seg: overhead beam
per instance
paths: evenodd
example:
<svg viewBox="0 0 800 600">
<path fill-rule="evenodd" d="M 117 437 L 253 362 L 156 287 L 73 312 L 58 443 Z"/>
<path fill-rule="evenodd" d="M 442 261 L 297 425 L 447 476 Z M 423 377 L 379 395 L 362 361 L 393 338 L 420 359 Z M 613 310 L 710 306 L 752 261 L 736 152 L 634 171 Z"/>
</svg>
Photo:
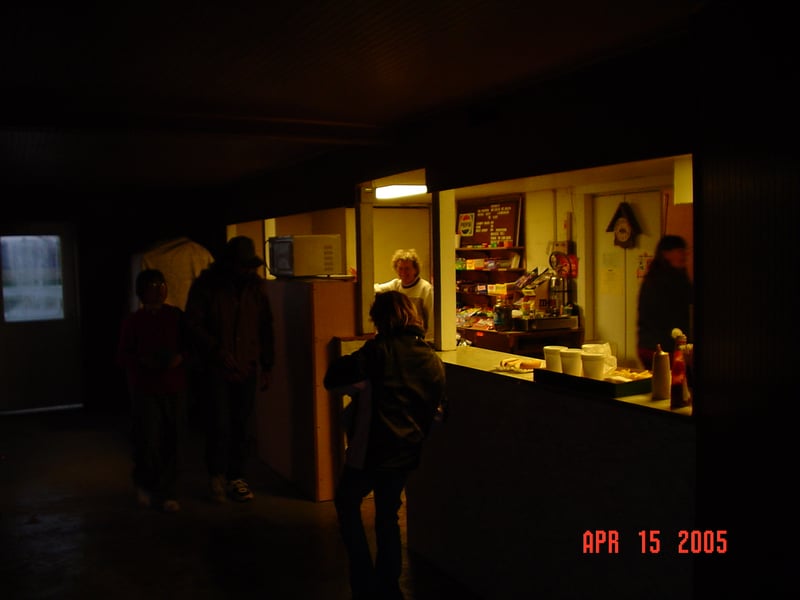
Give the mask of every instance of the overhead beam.
<svg viewBox="0 0 800 600">
<path fill-rule="evenodd" d="M 319 144 L 367 146 L 381 145 L 384 132 L 381 128 L 368 124 L 280 118 L 246 118 L 193 114 L 128 114 L 108 112 L 94 113 L 50 112 L 31 114 L 6 112 L 0 118 L 0 130 L 13 131 L 48 131 L 98 133 L 154 133 L 191 133 L 256 136 L 285 141 Z"/>
</svg>

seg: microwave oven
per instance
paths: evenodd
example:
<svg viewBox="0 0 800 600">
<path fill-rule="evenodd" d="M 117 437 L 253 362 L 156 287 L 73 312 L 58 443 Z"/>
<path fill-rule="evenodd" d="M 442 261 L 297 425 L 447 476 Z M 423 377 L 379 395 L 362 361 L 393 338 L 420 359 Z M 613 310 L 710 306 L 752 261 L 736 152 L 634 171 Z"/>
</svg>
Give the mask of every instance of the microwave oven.
<svg viewBox="0 0 800 600">
<path fill-rule="evenodd" d="M 269 260 L 268 267 L 271 274 L 277 277 L 310 277 L 339 275 L 343 273 L 342 259 L 341 238 L 340 234 L 319 234 L 315 235 L 294 235 L 270 237 L 268 241 L 269 247 L 268 254 Z"/>
</svg>

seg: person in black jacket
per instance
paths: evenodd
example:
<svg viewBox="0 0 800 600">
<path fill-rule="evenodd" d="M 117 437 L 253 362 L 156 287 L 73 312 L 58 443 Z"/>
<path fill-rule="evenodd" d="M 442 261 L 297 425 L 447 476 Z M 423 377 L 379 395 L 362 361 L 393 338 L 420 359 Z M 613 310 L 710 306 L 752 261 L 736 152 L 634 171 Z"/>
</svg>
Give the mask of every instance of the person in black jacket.
<svg viewBox="0 0 800 600">
<path fill-rule="evenodd" d="M 403 598 L 398 585 L 402 567 L 401 540 L 397 514 L 402 503 L 401 495 L 409 473 L 419 466 L 422 447 L 438 411 L 445 403 L 445 371 L 441 359 L 426 342 L 422 320 L 412 301 L 399 291 L 377 293 L 369 313 L 378 333 L 358 350 L 334 360 L 326 372 L 324 384 L 327 389 L 353 397 L 354 415 L 348 436 L 345 464 L 337 485 L 334 500 L 342 538 L 348 554 L 350 583 L 354 598 Z M 361 515 L 361 502 L 372 491 L 374 496 L 375 510 L 376 559 L 373 563 Z"/>
<path fill-rule="evenodd" d="M 689 335 L 692 330 L 691 315 L 691 308 L 693 300 L 693 287 L 687 271 L 688 247 L 686 242 L 682 237 L 675 235 L 664 235 L 657 244 L 655 256 L 649 267 L 641 285 L 638 298 L 637 337 L 637 352 L 643 368 L 651 369 L 653 355 L 659 344 L 663 350 L 672 354 L 675 342 L 671 332 L 676 328 Z"/>
<path fill-rule="evenodd" d="M 255 497 L 245 477 L 245 470 L 250 452 L 250 429 L 258 390 L 269 389 L 274 358 L 274 338 L 273 317 L 266 281 L 257 271 L 265 262 L 256 254 L 254 242 L 247 236 L 235 236 L 228 241 L 221 257 L 201 273 L 191 286 L 186 305 L 186 319 L 193 346 L 192 364 L 195 387 L 204 399 L 206 411 L 206 459 L 211 497 L 215 502 L 222 503 L 229 498 L 245 503 Z"/>
</svg>

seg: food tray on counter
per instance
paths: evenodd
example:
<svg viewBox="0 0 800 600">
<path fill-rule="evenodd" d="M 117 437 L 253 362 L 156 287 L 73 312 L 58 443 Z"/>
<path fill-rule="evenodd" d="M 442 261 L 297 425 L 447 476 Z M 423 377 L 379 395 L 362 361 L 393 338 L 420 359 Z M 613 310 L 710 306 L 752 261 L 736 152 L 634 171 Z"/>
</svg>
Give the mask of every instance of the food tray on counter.
<svg viewBox="0 0 800 600">
<path fill-rule="evenodd" d="M 652 393 L 652 378 L 649 377 L 628 382 L 616 382 L 604 380 L 597 380 L 585 377 L 575 376 L 540 368 L 534 368 L 533 381 L 567 390 L 613 398 L 642 394 Z"/>
</svg>

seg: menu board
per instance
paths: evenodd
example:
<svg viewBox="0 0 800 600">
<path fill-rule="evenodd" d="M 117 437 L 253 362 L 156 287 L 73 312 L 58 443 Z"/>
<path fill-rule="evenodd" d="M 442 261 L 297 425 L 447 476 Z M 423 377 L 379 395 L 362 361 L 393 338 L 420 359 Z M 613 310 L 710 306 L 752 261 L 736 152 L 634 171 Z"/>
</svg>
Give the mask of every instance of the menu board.
<svg viewBox="0 0 800 600">
<path fill-rule="evenodd" d="M 456 231 L 461 237 L 460 247 L 501 247 L 505 245 L 519 246 L 519 232 L 522 195 L 516 195 L 499 198 L 458 202 Z"/>
</svg>

